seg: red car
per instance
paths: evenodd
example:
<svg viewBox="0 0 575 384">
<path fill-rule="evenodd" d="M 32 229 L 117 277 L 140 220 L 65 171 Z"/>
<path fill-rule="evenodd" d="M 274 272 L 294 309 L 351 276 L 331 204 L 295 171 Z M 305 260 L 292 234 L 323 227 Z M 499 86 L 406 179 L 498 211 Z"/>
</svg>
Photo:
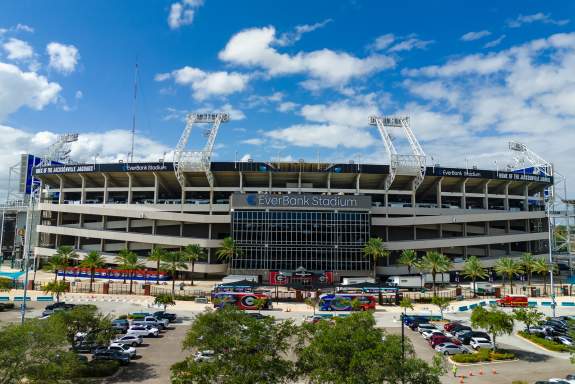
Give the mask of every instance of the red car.
<svg viewBox="0 0 575 384">
<path fill-rule="evenodd" d="M 460 341 L 456 338 L 449 337 L 444 335 L 434 335 L 428 340 L 432 348 L 435 348 L 436 345 L 443 343 L 449 342 L 453 343 L 457 345 L 461 345 L 461 341 Z"/>
<path fill-rule="evenodd" d="M 443 325 L 444 330 L 449 332 L 455 326 L 462 323 L 455 321 L 457 322 L 451 322 Z"/>
</svg>

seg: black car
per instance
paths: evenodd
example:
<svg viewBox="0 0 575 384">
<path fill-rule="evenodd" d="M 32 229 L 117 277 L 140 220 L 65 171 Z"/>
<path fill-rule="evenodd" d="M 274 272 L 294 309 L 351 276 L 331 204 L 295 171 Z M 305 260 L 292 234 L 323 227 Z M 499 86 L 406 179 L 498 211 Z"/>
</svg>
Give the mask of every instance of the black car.
<svg viewBox="0 0 575 384">
<path fill-rule="evenodd" d="M 170 321 L 168 322 L 173 322 L 175 321 L 177 317 L 176 314 L 172 313 L 168 313 L 164 311 L 157 311 L 152 314 L 152 316 L 158 319 L 166 319 Z"/>
<path fill-rule="evenodd" d="M 468 331 L 472 331 L 472 328 L 468 326 L 461 324 L 456 324 L 450 329 L 449 333 L 453 335 L 454 335 L 458 332 L 466 330 Z"/>
<path fill-rule="evenodd" d="M 253 319 L 259 320 L 267 318 L 269 316 L 263 315 L 260 313 L 248 313 L 247 315 L 250 317 L 255 318 Z"/>
<path fill-rule="evenodd" d="M 465 345 L 469 345 L 471 340 L 471 338 L 484 338 L 490 341 L 491 341 L 490 337 L 486 332 L 478 331 L 470 331 L 468 332 L 463 334 L 458 337 L 459 340 Z"/>
<path fill-rule="evenodd" d="M 56 309 L 61 308 L 66 310 L 74 308 L 76 306 L 73 304 L 68 304 L 64 302 L 60 302 L 52 304 L 51 304 L 45 307 L 45 310 L 49 311 L 53 311 Z"/>
<path fill-rule="evenodd" d="M 122 364 L 128 364 L 130 361 L 130 357 L 125 354 L 120 353 L 120 352 L 108 350 L 97 351 L 93 356 L 93 360 L 112 360 L 120 362 Z"/>
<path fill-rule="evenodd" d="M 78 353 L 93 353 L 99 349 L 100 348 L 104 348 L 106 347 L 90 342 L 81 341 L 76 343 L 72 346 L 71 350 Z"/>
</svg>

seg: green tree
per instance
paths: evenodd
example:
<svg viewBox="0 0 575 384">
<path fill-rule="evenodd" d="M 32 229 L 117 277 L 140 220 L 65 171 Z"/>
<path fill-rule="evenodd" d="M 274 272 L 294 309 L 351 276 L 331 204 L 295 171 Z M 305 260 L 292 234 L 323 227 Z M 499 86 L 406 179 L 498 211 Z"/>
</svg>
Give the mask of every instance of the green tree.
<svg viewBox="0 0 575 384">
<path fill-rule="evenodd" d="M 549 263 L 545 257 L 541 257 L 536 259 L 533 269 L 533 273 L 534 272 L 543 276 L 544 282 L 544 295 L 547 295 L 547 278 L 550 272 L 551 268 L 552 265 Z M 557 268 L 556 264 L 555 263 L 553 266 L 554 272 Z"/>
<path fill-rule="evenodd" d="M 418 267 L 420 262 L 417 256 L 417 255 L 416 251 L 408 249 L 402 251 L 400 258 L 399 257 L 398 262 L 399 264 L 407 266 L 408 270 L 408 273 L 411 274 L 412 268 L 414 268 Z"/>
<path fill-rule="evenodd" d="M 428 271 L 432 274 L 433 288 L 434 294 L 436 294 L 436 277 L 437 273 L 441 273 L 448 272 L 452 264 L 448 257 L 438 252 L 434 251 L 428 251 L 423 257 L 421 261 L 421 269 Z"/>
<path fill-rule="evenodd" d="M 163 259 L 164 259 L 166 252 L 166 250 L 162 248 L 156 247 L 154 247 L 150 252 L 148 258 L 148 260 L 157 262 L 156 263 L 156 285 L 159 285 L 160 274 L 158 273 L 161 271 L 160 264 Z"/>
<path fill-rule="evenodd" d="M 478 257 L 474 256 L 470 256 L 465 262 L 462 273 L 461 274 L 465 277 L 472 279 L 472 288 L 474 297 L 476 297 L 476 290 L 477 292 L 476 283 L 477 278 L 484 279 L 488 277 L 488 273 L 483 267 Z"/>
<path fill-rule="evenodd" d="M 259 314 L 260 312 L 261 314 L 261 310 L 265 307 L 267 306 L 269 300 L 266 298 L 256 298 L 254 301 L 254 305 L 257 309 Z"/>
<path fill-rule="evenodd" d="M 62 281 L 52 281 L 45 283 L 42 288 L 43 292 L 47 294 L 54 296 L 55 294 L 56 298 L 56 302 L 59 302 L 60 296 L 61 294 L 66 292 L 68 290 L 68 286 L 66 282 Z"/>
<path fill-rule="evenodd" d="M 173 296 L 169 294 L 160 294 L 156 296 L 155 295 L 154 304 L 157 305 L 161 305 L 163 306 L 163 310 L 166 311 L 167 306 L 170 305 L 174 305 L 176 304 Z"/>
<path fill-rule="evenodd" d="M 197 244 L 191 244 L 182 249 L 186 257 L 187 261 L 191 263 L 191 275 L 192 273 L 191 285 L 194 285 L 193 279 L 193 275 L 196 262 L 201 260 L 205 258 L 206 254 L 204 248 Z"/>
<path fill-rule="evenodd" d="M 86 256 L 81 262 L 80 265 L 81 267 L 90 269 L 90 280 L 89 291 L 92 292 L 93 285 L 95 272 L 96 268 L 100 268 L 104 266 L 104 260 L 102 256 L 99 252 L 95 251 L 90 251 Z"/>
<path fill-rule="evenodd" d="M 172 384 L 205 383 L 248 383 L 252 384 L 285 383 L 294 378 L 294 363 L 287 358 L 290 348 L 290 343 L 297 329 L 291 320 L 283 321 L 276 321 L 272 318 L 266 318 L 259 320 L 253 319 L 245 313 L 230 306 L 226 306 L 220 310 L 203 312 L 196 317 L 183 342 L 183 349 L 188 350 L 210 350 L 214 352 L 214 357 L 211 361 L 194 362 L 193 355 L 171 367 Z"/>
<path fill-rule="evenodd" d="M 137 255 L 137 254 L 127 249 L 123 249 L 119 251 L 116 260 L 119 269 L 125 271 L 128 275 L 130 281 L 130 285 L 129 289 L 130 295 L 133 291 L 133 282 L 134 272 L 145 267 L 140 258 Z"/>
<path fill-rule="evenodd" d="M 491 335 L 493 348 L 496 351 L 496 337 L 501 335 L 513 333 L 514 316 L 506 313 L 500 309 L 492 308 L 488 310 L 481 306 L 478 306 L 473 309 L 471 316 L 471 323 L 472 327 L 476 327 L 484 329 Z"/>
<path fill-rule="evenodd" d="M 305 299 L 305 304 L 310 307 L 311 307 L 313 311 L 313 315 L 317 314 L 316 313 L 316 308 L 318 301 L 317 297 L 309 297 Z"/>
<path fill-rule="evenodd" d="M 412 302 L 410 298 L 408 297 L 403 297 L 399 305 L 404 311 L 404 315 L 406 315 L 407 311 L 407 309 L 414 310 L 414 307 Z"/>
<path fill-rule="evenodd" d="M 175 286 L 177 271 L 181 269 L 187 270 L 186 255 L 182 252 L 169 252 L 164 255 L 162 266 L 161 264 L 162 269 L 169 272 L 172 278 L 172 295 L 175 295 Z"/>
<path fill-rule="evenodd" d="M 494 269 L 503 279 L 503 286 L 505 286 L 505 276 L 509 279 L 511 290 L 511 294 L 513 294 L 513 276 L 517 276 L 522 272 L 521 265 L 509 257 L 505 257 L 498 260 L 495 265 Z"/>
<path fill-rule="evenodd" d="M 234 240 L 232 237 L 227 237 L 223 239 L 222 244 L 218 250 L 216 251 L 216 255 L 218 259 L 228 264 L 232 262 L 233 258 L 241 254 L 241 251 L 238 249 Z"/>
<path fill-rule="evenodd" d="M 351 304 L 352 311 L 360 311 L 362 308 L 361 302 L 357 297 L 352 300 L 351 301 L 350 306 Z"/>
<path fill-rule="evenodd" d="M 296 353 L 298 357 L 297 366 L 300 379 L 313 384 L 369 384 L 374 383 L 436 384 L 440 383 L 439 377 L 445 372 L 437 359 L 432 366 L 417 357 L 409 340 L 405 340 L 405 361 L 402 357 L 401 337 L 397 335 L 386 335 L 382 342 L 383 331 L 376 327 L 373 315 L 368 312 L 359 312 L 344 318 L 338 318 L 334 325 L 324 321 L 313 324 L 306 324 L 302 329 L 297 343 Z"/>
<path fill-rule="evenodd" d="M 439 308 L 441 316 L 442 321 L 443 319 L 443 313 L 448 307 L 450 303 L 450 299 L 445 297 L 434 296 L 432 299 L 431 303 Z"/>
<path fill-rule="evenodd" d="M 65 329 L 60 322 L 49 319 L 45 320 L 33 319 L 27 320 L 23 325 L 6 323 L 0 330 L 0 384 L 18 384 L 22 383 L 37 384 L 54 384 L 66 382 L 80 364 L 75 353 L 67 351 L 68 344 L 65 335 Z"/>
<path fill-rule="evenodd" d="M 87 334 L 88 341 L 103 345 L 107 345 L 116 335 L 116 331 L 112 328 L 111 317 L 108 315 L 104 315 L 98 311 L 97 307 L 93 305 L 78 305 L 72 309 L 65 311 L 59 311 L 53 314 L 49 319 L 60 322 L 65 331 L 66 338 L 70 344 L 74 344 L 76 333 L 82 333 Z"/>
<path fill-rule="evenodd" d="M 528 334 L 530 332 L 530 328 L 531 326 L 539 324 L 542 320 L 545 315 L 541 312 L 537 311 L 537 309 L 533 308 L 519 308 L 512 311 L 514 312 L 513 317 L 514 315 L 515 320 L 523 322 L 526 326 Z"/>
<path fill-rule="evenodd" d="M 377 237 L 375 238 L 371 238 L 364 244 L 363 251 L 363 255 L 368 258 L 373 262 L 373 276 L 374 280 L 376 279 L 377 267 L 377 263 L 380 258 L 389 257 L 389 252 L 385 248 L 385 243 L 381 238 Z"/>
<path fill-rule="evenodd" d="M 535 268 L 537 262 L 536 260 L 531 253 L 527 252 L 526 252 L 521 255 L 523 256 L 522 257 L 520 263 L 521 267 L 523 271 L 527 276 L 528 280 L 528 287 L 529 285 L 530 287 L 531 283 L 532 274 Z"/>
<path fill-rule="evenodd" d="M 56 272 L 56 278 L 58 270 L 63 271 L 64 271 L 63 278 L 64 282 L 66 279 L 66 275 L 65 273 L 66 269 L 70 264 L 71 259 L 78 257 L 76 253 L 72 247 L 68 246 L 60 246 L 57 250 L 54 256 L 59 256 L 59 262 L 58 269 Z M 54 267 L 57 265 L 53 265 Z"/>
</svg>

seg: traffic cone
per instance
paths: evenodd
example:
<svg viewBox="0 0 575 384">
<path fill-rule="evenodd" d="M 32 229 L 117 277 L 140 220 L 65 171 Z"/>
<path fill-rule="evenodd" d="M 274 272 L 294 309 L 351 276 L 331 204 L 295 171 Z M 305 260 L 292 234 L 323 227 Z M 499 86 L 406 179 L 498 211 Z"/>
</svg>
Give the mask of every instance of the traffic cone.
<svg viewBox="0 0 575 384">
<path fill-rule="evenodd" d="M 459 383 L 463 384 L 465 381 L 464 380 L 464 376 L 461 376 L 460 379 Z"/>
<path fill-rule="evenodd" d="M 479 375 L 483 376 L 482 375 L 484 374 L 482 366 L 479 371 Z"/>
<path fill-rule="evenodd" d="M 473 375 L 472 371 L 469 371 L 469 377 L 472 377 Z"/>
<path fill-rule="evenodd" d="M 497 373 L 495 368 L 492 369 L 493 375 L 494 375 L 498 374 Z"/>
</svg>

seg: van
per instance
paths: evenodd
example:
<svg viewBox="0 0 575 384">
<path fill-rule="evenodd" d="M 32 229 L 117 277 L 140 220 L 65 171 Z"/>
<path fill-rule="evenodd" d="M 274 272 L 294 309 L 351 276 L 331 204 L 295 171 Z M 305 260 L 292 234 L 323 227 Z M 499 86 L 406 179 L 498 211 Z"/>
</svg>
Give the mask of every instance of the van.
<svg viewBox="0 0 575 384">
<path fill-rule="evenodd" d="M 527 296 L 517 295 L 506 295 L 506 296 L 498 300 L 497 301 L 497 305 L 501 307 L 528 307 L 528 300 Z"/>
</svg>

